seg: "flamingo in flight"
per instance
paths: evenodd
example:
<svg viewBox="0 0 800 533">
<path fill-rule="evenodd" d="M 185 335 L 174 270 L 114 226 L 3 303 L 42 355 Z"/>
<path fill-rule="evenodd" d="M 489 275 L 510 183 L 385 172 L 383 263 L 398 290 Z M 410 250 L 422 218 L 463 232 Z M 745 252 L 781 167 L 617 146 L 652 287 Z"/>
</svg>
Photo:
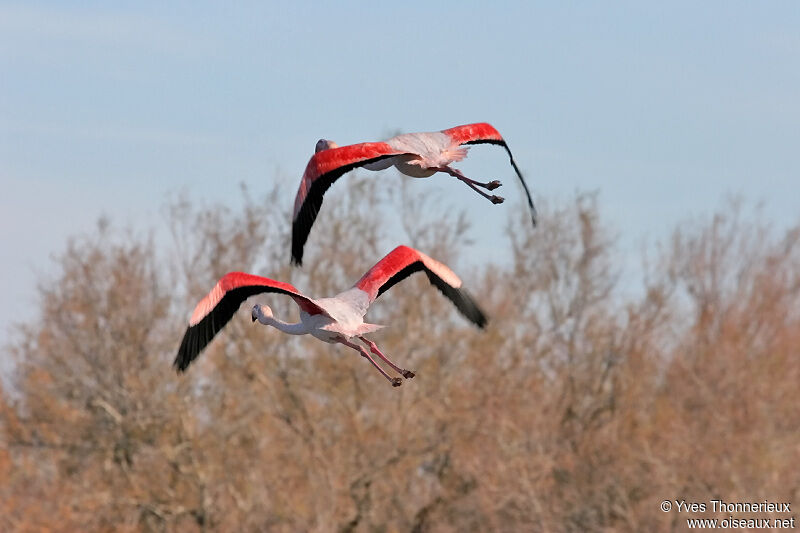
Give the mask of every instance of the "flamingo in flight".
<svg viewBox="0 0 800 533">
<path fill-rule="evenodd" d="M 177 354 L 174 364 L 178 372 L 183 372 L 233 316 L 242 303 L 250 296 L 261 293 L 280 293 L 290 296 L 300 308 L 300 322 L 288 323 L 274 317 L 269 306 L 257 304 L 252 308 L 251 319 L 293 335 L 309 334 L 325 342 L 342 344 L 359 352 L 395 387 L 403 382 L 399 377 L 391 377 L 371 356 L 365 348 L 351 341 L 357 339 L 363 342 L 370 350 L 404 378 L 413 378 L 415 374 L 396 365 L 381 352 L 373 341 L 363 336 L 385 326 L 366 323 L 363 318 L 372 302 L 385 291 L 415 272 L 424 271 L 430 282 L 446 296 L 466 318 L 482 329 L 488 319 L 466 291 L 461 288 L 462 282 L 449 267 L 414 249 L 404 246 L 398 246 L 377 263 L 351 288 L 331 298 L 313 299 L 304 295 L 291 285 L 267 278 L 240 272 L 231 272 L 222 277 L 216 285 L 195 307 Z"/>
<path fill-rule="evenodd" d="M 469 145 L 489 143 L 501 146 L 507 151 L 512 165 L 525 191 L 531 215 L 532 224 L 536 226 L 536 213 L 528 187 L 504 139 L 494 127 L 487 123 L 476 123 L 456 127 L 437 132 L 410 133 L 396 136 L 383 142 L 369 142 L 340 147 L 333 141 L 322 139 L 317 142 L 314 154 L 307 165 L 296 196 L 293 214 L 292 241 L 292 263 L 302 264 L 303 248 L 323 201 L 323 195 L 336 180 L 346 173 L 360 166 L 368 170 L 377 171 L 394 166 L 403 174 L 418 178 L 429 177 L 438 172 L 446 173 L 456 178 L 495 204 L 502 203 L 504 198 L 489 194 L 480 189 L 491 191 L 502 185 L 498 180 L 483 183 L 470 179 L 449 164 L 465 159 Z"/>
</svg>

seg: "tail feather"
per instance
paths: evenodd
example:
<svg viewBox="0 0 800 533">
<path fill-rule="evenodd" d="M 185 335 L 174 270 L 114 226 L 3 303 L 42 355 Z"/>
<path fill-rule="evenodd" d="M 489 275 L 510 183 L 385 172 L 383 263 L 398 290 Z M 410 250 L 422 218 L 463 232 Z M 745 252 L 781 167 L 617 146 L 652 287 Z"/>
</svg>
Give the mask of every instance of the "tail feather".
<svg viewBox="0 0 800 533">
<path fill-rule="evenodd" d="M 387 326 L 384 325 L 380 325 L 374 324 L 364 323 L 358 327 L 358 334 L 361 335 L 374 332 Z"/>
<path fill-rule="evenodd" d="M 448 149 L 442 151 L 442 157 L 449 162 L 457 162 L 463 160 L 467 155 L 469 147 L 463 147 L 455 146 Z"/>
</svg>

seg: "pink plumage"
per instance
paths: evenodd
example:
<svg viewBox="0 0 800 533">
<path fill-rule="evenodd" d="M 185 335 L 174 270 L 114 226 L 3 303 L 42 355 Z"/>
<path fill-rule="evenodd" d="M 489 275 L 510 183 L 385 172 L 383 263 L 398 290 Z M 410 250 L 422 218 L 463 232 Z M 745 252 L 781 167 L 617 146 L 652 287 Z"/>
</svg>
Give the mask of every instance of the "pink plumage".
<svg viewBox="0 0 800 533">
<path fill-rule="evenodd" d="M 231 272 L 222 277 L 212 290 L 197 304 L 189 321 L 190 326 L 198 323 L 218 306 L 225 295 L 237 289 L 249 287 L 263 287 L 265 292 L 280 292 L 291 296 L 300 308 L 310 314 L 325 313 L 322 309 L 315 305 L 312 300 L 304 296 L 292 285 L 263 277 L 241 272 Z"/>
<path fill-rule="evenodd" d="M 494 127 L 487 123 L 477 123 L 459 126 L 448 129 L 442 131 L 451 138 L 455 142 L 459 144 L 464 144 L 477 141 L 494 141 L 499 142 L 504 141 L 502 136 Z"/>
<path fill-rule="evenodd" d="M 375 300 L 380 293 L 385 292 L 391 285 L 386 284 L 405 269 L 418 264 L 419 269 L 423 268 L 432 275 L 438 278 L 445 284 L 457 290 L 461 287 L 461 281 L 452 270 L 445 265 L 410 247 L 404 246 L 399 246 L 375 265 L 354 285 L 368 294 L 371 302 Z"/>
<path fill-rule="evenodd" d="M 323 201 L 323 195 L 338 178 L 353 169 L 360 168 L 377 171 L 393 166 L 404 175 L 420 178 L 429 177 L 438 172 L 446 173 L 458 179 L 494 204 L 503 203 L 504 198 L 485 193 L 501 186 L 498 180 L 483 183 L 470 179 L 449 165 L 465 158 L 467 146 L 478 144 L 495 144 L 503 147 L 507 151 L 512 166 L 525 192 L 530 210 L 532 224 L 536 226 L 536 213 L 528 187 L 504 139 L 494 127 L 487 123 L 474 123 L 455 127 L 437 132 L 408 133 L 396 136 L 384 142 L 369 142 L 340 147 L 330 141 L 320 140 L 317 144 L 317 151 L 310 159 L 301 180 L 294 204 L 292 234 L 292 262 L 302 264 L 303 248 Z"/>
<path fill-rule="evenodd" d="M 331 298 L 313 299 L 303 294 L 292 285 L 267 278 L 241 272 L 232 272 L 222 277 L 214 287 L 196 306 L 173 364 L 180 371 L 184 371 L 232 317 L 243 302 L 252 295 L 263 293 L 280 293 L 290 296 L 300 308 L 300 322 L 292 324 L 275 319 L 269 306 L 254 305 L 251 318 L 290 334 L 309 334 L 325 342 L 342 344 L 361 352 L 395 387 L 401 383 L 400 378 L 391 378 L 375 361 L 364 348 L 351 342 L 353 338 L 359 339 L 392 368 L 406 378 L 414 377 L 413 372 L 400 368 L 382 354 L 375 344 L 363 336 L 382 327 L 364 322 L 364 317 L 371 303 L 381 294 L 416 271 L 424 271 L 430 282 L 449 298 L 460 312 L 477 326 L 482 327 L 486 324 L 486 317 L 467 292 L 461 288 L 462 281 L 445 265 L 412 248 L 399 246 L 374 265 L 353 287 Z"/>
<path fill-rule="evenodd" d="M 339 147 L 321 151 L 312 156 L 301 179 L 301 183 L 296 196 L 293 216 L 296 217 L 302 206 L 313 184 L 318 178 L 348 165 L 364 163 L 377 158 L 401 154 L 383 142 L 371 142 Z"/>
</svg>

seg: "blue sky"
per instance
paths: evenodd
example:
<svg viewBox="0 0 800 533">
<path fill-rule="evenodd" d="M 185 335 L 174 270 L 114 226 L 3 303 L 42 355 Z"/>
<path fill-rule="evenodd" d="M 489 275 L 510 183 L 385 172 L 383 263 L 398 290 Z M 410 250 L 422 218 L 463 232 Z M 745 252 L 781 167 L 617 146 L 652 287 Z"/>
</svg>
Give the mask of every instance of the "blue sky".
<svg viewBox="0 0 800 533">
<path fill-rule="evenodd" d="M 619 234 L 621 251 L 635 255 L 642 240 L 662 237 L 679 221 L 717 209 L 729 193 L 764 202 L 768 216 L 780 227 L 798 222 L 800 117 L 800 4 L 793 2 L 635 2 L 595 3 L 481 2 L 349 2 L 320 5 L 287 2 L 222 4 L 202 2 L 154 3 L 52 2 L 0 3 L 0 215 L 0 291 L 7 297 L 0 311 L 1 323 L 32 316 L 37 276 L 52 271 L 51 255 L 63 249 L 66 237 L 90 231 L 103 213 L 118 223 L 145 228 L 158 222 L 165 198 L 185 189 L 201 201 L 217 200 L 238 206 L 238 183 L 245 182 L 255 194 L 269 189 L 274 179 L 286 184 L 283 202 L 292 203 L 299 178 L 318 138 L 328 137 L 342 144 L 380 139 L 396 131 L 430 131 L 476 121 L 490 121 L 506 137 L 537 199 L 560 201 L 580 190 L 598 190 L 604 215 Z M 485 223 L 474 230 L 476 256 L 485 256 L 505 224 L 505 211 L 482 200 L 460 183 L 414 183 L 479 214 Z M 503 178 L 505 197 L 516 202 L 521 195 L 502 151 L 480 146 L 460 167 L 474 178 Z M 392 173 L 379 179 L 401 179 Z"/>
</svg>

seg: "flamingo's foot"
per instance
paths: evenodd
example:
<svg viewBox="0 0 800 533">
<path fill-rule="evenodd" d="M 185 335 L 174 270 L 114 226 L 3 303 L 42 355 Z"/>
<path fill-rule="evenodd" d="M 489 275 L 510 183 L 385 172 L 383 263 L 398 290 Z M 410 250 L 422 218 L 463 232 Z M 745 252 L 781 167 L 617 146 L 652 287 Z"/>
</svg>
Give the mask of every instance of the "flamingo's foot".
<svg viewBox="0 0 800 533">
<path fill-rule="evenodd" d="M 498 180 L 494 180 L 486 184 L 485 188 L 490 191 L 495 189 L 501 186 L 502 185 L 500 181 Z"/>
<path fill-rule="evenodd" d="M 409 379 L 413 378 L 415 377 L 415 373 L 412 371 L 407 370 L 403 370 L 401 373 L 404 378 Z"/>
<path fill-rule="evenodd" d="M 395 377 L 390 380 L 393 387 L 398 387 L 402 385 L 402 380 L 399 378 Z"/>
<path fill-rule="evenodd" d="M 494 195 L 493 194 L 490 198 L 489 196 L 490 201 L 494 204 L 499 204 L 503 203 L 505 199 L 502 197 Z"/>
</svg>

